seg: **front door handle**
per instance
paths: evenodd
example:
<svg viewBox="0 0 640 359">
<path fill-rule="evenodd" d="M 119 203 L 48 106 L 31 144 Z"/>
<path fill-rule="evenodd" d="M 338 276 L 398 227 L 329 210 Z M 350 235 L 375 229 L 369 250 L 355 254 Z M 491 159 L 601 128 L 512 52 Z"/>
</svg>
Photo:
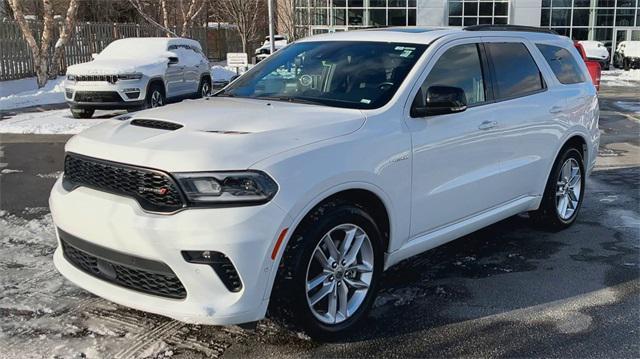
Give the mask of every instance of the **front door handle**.
<svg viewBox="0 0 640 359">
<path fill-rule="evenodd" d="M 484 121 L 477 127 L 481 130 L 486 130 L 491 129 L 497 126 L 499 124 L 495 121 Z"/>
</svg>

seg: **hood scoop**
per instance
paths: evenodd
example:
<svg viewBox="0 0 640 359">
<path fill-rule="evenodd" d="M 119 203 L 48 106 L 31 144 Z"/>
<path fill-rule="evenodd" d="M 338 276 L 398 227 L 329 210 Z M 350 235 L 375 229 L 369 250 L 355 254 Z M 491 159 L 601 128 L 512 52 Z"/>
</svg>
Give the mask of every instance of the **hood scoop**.
<svg viewBox="0 0 640 359">
<path fill-rule="evenodd" d="M 183 125 L 171 122 L 161 121 L 157 120 L 143 119 L 135 119 L 130 122 L 130 124 L 135 126 L 151 128 L 164 130 L 173 131 L 179 129 L 183 127 Z"/>
</svg>

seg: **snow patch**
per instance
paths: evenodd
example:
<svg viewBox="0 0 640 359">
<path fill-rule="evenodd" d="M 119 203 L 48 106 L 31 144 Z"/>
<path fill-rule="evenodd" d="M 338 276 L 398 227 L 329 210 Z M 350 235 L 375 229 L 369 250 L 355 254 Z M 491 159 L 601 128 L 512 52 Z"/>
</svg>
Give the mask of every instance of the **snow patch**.
<svg viewBox="0 0 640 359">
<path fill-rule="evenodd" d="M 58 78 L 48 81 L 43 88 L 38 89 L 34 78 L 28 78 L 20 80 L 6 81 L 0 82 L 0 85 L 2 97 L 0 97 L 0 111 L 9 110 L 19 108 L 50 104 L 62 103 L 65 101 L 64 96 L 64 76 L 59 76 Z"/>
<path fill-rule="evenodd" d="M 20 170 L 10 169 L 5 168 L 0 171 L 0 175 L 15 173 L 21 173 L 24 171 Z"/>
<path fill-rule="evenodd" d="M 601 77 L 601 85 L 606 86 L 636 87 L 640 86 L 640 69 L 635 69 L 626 71 L 619 69 L 614 69 L 616 70 L 603 71 Z"/>
<path fill-rule="evenodd" d="M 67 108 L 62 110 L 56 110 L 41 112 L 33 112 L 21 113 L 9 118 L 0 121 L 0 133 L 40 134 L 76 134 L 88 128 L 108 120 L 104 118 L 82 119 L 75 119 Z M 95 117 L 105 116 L 111 112 L 101 111 L 96 111 Z"/>
<path fill-rule="evenodd" d="M 616 101 L 615 104 L 619 107 L 625 110 L 636 114 L 640 114 L 640 102 L 617 101 Z"/>
<path fill-rule="evenodd" d="M 36 174 L 37 177 L 43 178 L 47 178 L 47 179 L 51 178 L 56 179 L 60 177 L 62 173 L 62 171 L 56 171 L 56 172 L 44 174 Z"/>
</svg>

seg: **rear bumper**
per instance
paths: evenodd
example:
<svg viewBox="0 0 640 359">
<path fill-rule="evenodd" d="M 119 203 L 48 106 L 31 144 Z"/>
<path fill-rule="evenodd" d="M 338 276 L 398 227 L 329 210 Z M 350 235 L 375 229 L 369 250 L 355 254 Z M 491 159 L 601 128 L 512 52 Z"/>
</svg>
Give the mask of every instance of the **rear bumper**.
<svg viewBox="0 0 640 359">
<path fill-rule="evenodd" d="M 125 306 L 162 315 L 190 323 L 220 325 L 237 324 L 259 320 L 264 317 L 268 303 L 271 273 L 276 269 L 270 255 L 280 231 L 290 224 L 289 216 L 273 202 L 258 206 L 226 208 L 190 209 L 170 215 L 151 214 L 143 211 L 135 200 L 82 187 L 69 191 L 63 189 L 60 178 L 53 187 L 49 201 L 54 222 L 57 228 L 92 245 L 145 260 L 164 264 L 174 273 L 186 290 L 185 298 L 171 298 L 132 289 L 91 274 L 69 261 L 59 245 L 54 255 L 54 263 L 59 272 L 75 284 L 99 296 Z M 181 251 L 200 251 L 204 250 L 216 251 L 227 255 L 242 281 L 242 288 L 236 292 L 231 292 L 211 266 L 186 262 Z M 59 242 L 61 234 L 57 232 Z"/>
</svg>

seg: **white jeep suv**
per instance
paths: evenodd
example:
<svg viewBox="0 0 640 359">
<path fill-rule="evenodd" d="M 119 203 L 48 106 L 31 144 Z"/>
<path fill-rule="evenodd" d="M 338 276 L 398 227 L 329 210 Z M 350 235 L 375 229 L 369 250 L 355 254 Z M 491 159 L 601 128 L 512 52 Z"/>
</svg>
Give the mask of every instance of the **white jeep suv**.
<svg viewBox="0 0 640 359">
<path fill-rule="evenodd" d="M 575 222 L 584 198 L 585 178 L 595 164 L 599 140 L 597 95 L 584 63 L 569 38 L 542 32 L 528 32 L 518 27 L 453 29 L 426 29 L 414 27 L 356 31 L 316 36 L 293 43 L 262 62 L 212 97 L 153 109 L 104 122 L 77 135 L 67 143 L 63 177 L 56 182 L 49 200 L 60 244 L 53 257 L 58 270 L 75 284 L 114 302 L 188 322 L 221 325 L 254 322 L 268 315 L 299 325 L 314 337 L 329 338 L 357 325 L 371 307 L 383 271 L 402 260 L 519 213 L 527 212 L 537 224 L 557 231 Z"/>
<path fill-rule="evenodd" d="M 99 54 L 94 55 L 93 61 L 74 65 L 68 67 L 64 85 L 66 100 L 75 118 L 90 118 L 96 109 L 120 109 L 137 110 L 141 108 L 150 108 L 164 105 L 168 99 L 173 100 L 190 97 L 200 97 L 208 95 L 211 90 L 211 78 L 208 60 L 197 41 L 183 38 L 128 38 L 113 41 Z"/>
</svg>

